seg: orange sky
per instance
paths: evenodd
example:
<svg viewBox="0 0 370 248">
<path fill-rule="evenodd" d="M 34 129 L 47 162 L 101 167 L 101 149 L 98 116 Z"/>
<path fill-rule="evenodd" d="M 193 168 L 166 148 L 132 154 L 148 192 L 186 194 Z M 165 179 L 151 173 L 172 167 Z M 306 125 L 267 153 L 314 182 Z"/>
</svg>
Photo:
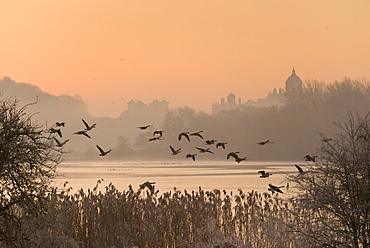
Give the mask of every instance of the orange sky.
<svg viewBox="0 0 370 248">
<path fill-rule="evenodd" d="M 232 92 L 244 102 L 250 99 L 264 98 L 273 88 L 282 88 L 293 67 L 302 80 L 311 79 L 328 82 L 339 80 L 346 76 L 356 79 L 370 79 L 370 1 L 366 0 L 199 0 L 65 0 L 61 1 L 39 0 L 0 0 L 0 77 L 7 76 L 18 82 L 30 83 L 39 86 L 43 91 L 57 95 L 63 94 L 80 95 L 87 103 L 91 114 L 95 116 L 109 116 L 116 117 L 124 110 L 131 99 L 149 103 L 154 99 L 170 101 L 170 108 L 187 105 L 210 112 L 212 103 Z"/>
</svg>

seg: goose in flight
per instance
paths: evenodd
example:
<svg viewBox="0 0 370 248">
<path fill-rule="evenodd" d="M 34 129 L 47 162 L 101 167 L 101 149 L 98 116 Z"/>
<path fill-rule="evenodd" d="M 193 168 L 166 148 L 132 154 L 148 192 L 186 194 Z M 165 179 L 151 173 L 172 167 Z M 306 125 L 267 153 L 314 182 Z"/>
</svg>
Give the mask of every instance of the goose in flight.
<svg viewBox="0 0 370 248">
<path fill-rule="evenodd" d="M 281 188 L 285 186 L 275 186 L 271 184 L 269 184 L 269 189 L 268 190 L 273 192 L 274 193 L 275 192 L 276 194 L 276 192 L 284 194 L 280 189 Z"/>
<path fill-rule="evenodd" d="M 51 133 L 57 133 L 61 138 L 62 136 L 62 134 L 60 129 L 50 128 L 49 131 Z"/>
<path fill-rule="evenodd" d="M 56 140 L 57 145 L 55 146 L 60 147 L 61 147 L 65 145 L 69 140 L 70 139 L 64 140 L 66 141 L 61 142 L 57 139 L 54 137 L 55 142 Z"/>
<path fill-rule="evenodd" d="M 177 149 L 178 150 L 174 149 L 171 145 L 170 148 L 172 152 L 171 156 L 172 155 L 176 155 L 180 153 L 181 153 L 181 148 Z"/>
<path fill-rule="evenodd" d="M 107 150 L 109 151 L 105 151 L 98 145 L 95 146 L 98 148 L 98 149 L 100 153 L 99 156 L 104 156 L 111 152 L 111 149 Z"/>
<path fill-rule="evenodd" d="M 154 137 L 149 139 L 149 141 L 163 140 L 165 140 L 161 137 L 163 136 L 156 136 Z"/>
<path fill-rule="evenodd" d="M 211 148 L 203 149 L 205 148 L 194 147 L 199 150 L 200 153 L 204 153 L 209 152 L 207 153 L 215 154 L 209 149 Z"/>
<path fill-rule="evenodd" d="M 220 145 L 224 150 L 225 148 L 225 144 L 226 146 L 227 142 L 219 142 L 216 144 L 216 148 L 218 148 Z"/>
<path fill-rule="evenodd" d="M 163 132 L 165 132 L 161 130 L 157 130 L 153 132 L 153 136 L 157 135 L 162 136 L 163 136 Z"/>
<path fill-rule="evenodd" d="M 150 124 L 148 125 L 136 127 L 139 128 L 140 130 L 144 130 L 154 125 L 152 124 Z"/>
<path fill-rule="evenodd" d="M 318 156 L 305 155 L 307 156 L 304 156 L 304 160 L 306 161 L 310 161 L 315 162 L 316 161 L 316 157 Z"/>
<path fill-rule="evenodd" d="M 238 157 L 237 153 L 238 155 L 239 151 L 235 152 L 229 152 L 227 155 L 227 161 L 230 157 L 234 157 L 236 159 Z"/>
<path fill-rule="evenodd" d="M 193 136 L 197 136 L 201 138 L 202 139 L 204 139 L 202 135 L 200 133 L 204 132 L 202 131 L 197 131 L 199 132 L 190 133 L 189 135 Z"/>
<path fill-rule="evenodd" d="M 211 140 L 207 140 L 205 141 L 205 145 L 212 145 L 216 142 L 218 141 L 213 139 Z"/>
<path fill-rule="evenodd" d="M 73 134 L 82 135 L 83 135 L 91 139 L 91 138 L 87 133 L 87 131 L 83 130 L 82 131 L 78 131 Z"/>
<path fill-rule="evenodd" d="M 299 173 L 303 175 L 304 173 L 303 169 L 299 166 L 300 165 L 295 164 L 295 167 L 298 169 Z"/>
<path fill-rule="evenodd" d="M 245 157 L 241 158 L 237 156 L 235 159 L 235 162 L 240 163 L 242 161 L 247 161 L 247 157 Z"/>
<path fill-rule="evenodd" d="M 191 158 L 194 162 L 195 160 L 195 158 L 197 154 L 187 154 L 186 157 L 187 159 Z"/>
<path fill-rule="evenodd" d="M 153 193 L 154 193 L 155 185 L 154 187 L 155 182 L 151 182 L 147 181 L 142 184 L 138 186 L 142 189 L 144 189 L 146 187 Z"/>
<path fill-rule="evenodd" d="M 57 122 L 54 124 L 58 127 L 62 127 L 60 126 L 65 127 L 65 122 Z"/>
<path fill-rule="evenodd" d="M 268 144 L 272 144 L 275 142 L 268 140 L 265 141 L 257 142 L 258 145 L 264 145 Z"/>
<path fill-rule="evenodd" d="M 179 142 L 183 136 L 190 142 L 190 140 L 189 133 L 191 132 L 183 132 L 178 135 L 178 137 Z"/>
<path fill-rule="evenodd" d="M 267 178 L 271 175 L 273 174 L 263 171 L 258 171 L 258 173 L 262 173 L 261 174 L 260 178 Z"/>
<path fill-rule="evenodd" d="M 96 123 L 94 123 L 94 124 L 90 126 L 83 118 L 82 121 L 83 122 L 85 126 L 85 130 L 88 131 L 89 131 L 96 127 Z"/>
</svg>

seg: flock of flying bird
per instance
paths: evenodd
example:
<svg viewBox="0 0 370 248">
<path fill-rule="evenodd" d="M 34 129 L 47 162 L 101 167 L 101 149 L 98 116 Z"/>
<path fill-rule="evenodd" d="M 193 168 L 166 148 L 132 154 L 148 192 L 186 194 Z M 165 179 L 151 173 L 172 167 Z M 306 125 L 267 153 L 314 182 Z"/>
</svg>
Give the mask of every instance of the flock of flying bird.
<svg viewBox="0 0 370 248">
<path fill-rule="evenodd" d="M 89 125 L 83 118 L 82 120 L 85 127 L 83 130 L 74 132 L 73 134 L 78 135 L 82 135 L 90 139 L 92 137 L 87 133 L 94 128 L 96 128 L 96 123 Z M 190 136 L 194 136 L 198 137 L 203 140 L 202 131 L 194 132 L 193 133 L 186 131 L 178 134 L 178 139 L 180 142 L 183 138 L 191 142 Z M 65 126 L 65 122 L 56 122 L 54 127 L 49 128 L 49 132 L 53 134 L 57 134 L 62 139 L 62 133 L 61 128 Z M 226 158 L 228 161 L 230 157 L 234 158 L 237 163 L 248 160 L 247 156 L 241 157 L 238 156 L 239 151 L 232 151 L 227 154 Z M 217 148 L 221 147 L 224 149 L 226 148 L 227 142 L 220 142 L 214 139 L 206 140 L 205 141 L 204 145 L 208 146 L 213 145 Z M 164 140 L 163 135 L 164 131 L 160 130 L 154 130 L 152 137 L 148 140 L 151 141 Z M 268 190 L 272 192 L 279 193 L 284 193 L 280 188 L 285 186 L 277 186 L 270 184 Z M 210 147 L 205 148 L 201 147 L 195 146 L 199 153 L 207 153 L 214 154 Z M 103 150 L 98 144 L 96 146 L 99 152 L 99 156 L 105 156 L 112 151 L 111 149 L 107 150 Z M 62 141 L 58 140 L 54 135 L 53 137 L 57 147 L 62 147 L 70 140 L 68 139 Z M 272 174 L 263 170 L 257 172 L 260 173 L 260 178 L 269 178 Z M 177 155 L 181 153 L 181 148 L 176 149 L 170 145 L 171 155 Z M 304 158 L 305 161 L 310 161 L 315 162 L 317 156 L 311 155 L 306 155 Z M 270 140 L 263 141 L 257 142 L 257 146 L 258 145 L 262 146 L 268 144 L 274 144 L 274 142 Z M 188 153 L 185 158 L 194 160 L 195 162 L 197 154 L 195 153 Z M 148 128 L 153 126 L 153 124 L 148 125 L 136 127 L 140 130 L 147 130 Z M 295 165 L 295 166 L 300 174 L 304 174 L 303 169 L 299 165 Z M 331 141 L 329 140 L 324 142 Z"/>
<path fill-rule="evenodd" d="M 190 136 L 196 136 L 202 139 L 204 139 L 201 133 L 204 131 L 193 132 L 193 133 L 186 131 L 187 132 L 182 132 L 178 134 L 178 139 L 180 142 L 183 138 L 191 142 Z M 221 147 L 225 150 L 227 142 L 219 142 L 215 139 L 205 140 L 204 145 L 208 146 L 213 145 L 217 146 L 215 148 Z M 234 161 L 238 163 L 249 159 L 246 157 L 239 157 L 238 155 L 239 151 L 234 151 L 227 154 L 227 160 L 232 157 L 236 160 Z M 155 130 L 153 133 L 153 137 L 148 140 L 150 141 L 163 140 L 163 135 L 164 131 L 160 130 Z M 279 193 L 284 193 L 280 188 L 285 186 L 276 186 L 268 183 L 269 187 L 268 190 L 272 192 Z M 214 154 L 210 147 L 204 148 L 195 146 L 199 153 L 207 153 Z M 171 155 L 177 155 L 181 153 L 181 148 L 176 149 L 170 145 L 169 147 L 171 151 Z M 260 178 L 269 178 L 272 174 L 263 170 L 257 172 L 260 173 Z M 308 155 L 304 156 L 304 161 L 310 161 L 315 162 L 317 156 L 313 155 Z M 274 142 L 268 139 L 268 140 L 257 142 L 257 145 L 263 146 L 267 144 L 274 144 Z M 194 162 L 196 159 L 197 153 L 189 153 L 185 155 L 187 159 L 191 158 Z M 147 130 L 148 128 L 153 126 L 153 124 L 142 126 L 136 127 L 142 130 Z M 303 169 L 299 165 L 295 164 L 295 166 L 300 174 L 304 174 Z M 287 188 L 290 187 L 288 183 Z M 331 140 L 327 140 L 326 143 Z"/>
<path fill-rule="evenodd" d="M 94 128 L 96 128 L 96 123 L 92 124 L 94 125 L 89 125 L 83 118 L 82 121 L 85 127 L 83 130 L 78 131 L 72 134 L 79 135 L 83 135 L 88 138 L 91 139 L 91 136 L 87 133 L 90 131 Z M 61 128 L 64 127 L 65 127 L 65 122 L 56 122 L 54 127 L 51 127 L 49 130 L 50 133 L 54 133 L 58 134 L 59 137 L 62 138 L 62 133 Z M 56 144 L 57 147 L 61 147 L 65 145 L 69 140 L 69 139 L 63 140 L 65 141 L 59 141 L 54 135 L 53 139 L 55 140 Z M 110 149 L 106 151 L 102 149 L 99 145 L 96 145 L 96 146 L 100 153 L 99 156 L 104 156 L 111 152 L 111 149 Z"/>
<path fill-rule="evenodd" d="M 178 139 L 180 142 L 183 138 L 189 141 L 191 141 L 190 137 L 192 136 L 196 136 L 200 138 L 200 139 L 204 139 L 205 138 L 201 135 L 203 131 L 194 132 L 190 132 L 186 131 L 178 134 Z M 208 139 L 210 140 L 205 140 L 205 141 L 204 145 L 208 146 L 213 145 L 217 148 L 221 147 L 225 150 L 227 142 L 218 142 L 217 140 L 213 139 Z M 235 162 L 239 163 L 242 161 L 247 160 L 247 157 L 239 157 L 238 154 L 240 152 L 236 151 L 238 152 L 231 152 L 227 154 L 227 160 L 231 157 L 235 158 Z M 163 140 L 163 135 L 164 131 L 160 130 L 155 130 L 153 133 L 153 137 L 148 140 L 150 141 Z M 196 146 L 195 149 L 200 153 L 207 153 L 214 154 L 210 147 L 205 148 Z M 175 149 L 174 147 L 170 145 L 169 147 L 171 151 L 171 155 L 177 155 L 181 153 L 181 148 L 179 148 Z M 194 161 L 196 160 L 197 153 L 189 153 L 185 155 L 187 159 L 191 159 L 190 158 Z M 153 126 L 153 124 L 142 126 L 137 127 L 141 130 L 147 130 L 148 128 Z M 259 142 L 256 144 L 263 145 L 270 143 L 270 144 L 274 143 L 269 140 L 265 141 Z"/>
</svg>

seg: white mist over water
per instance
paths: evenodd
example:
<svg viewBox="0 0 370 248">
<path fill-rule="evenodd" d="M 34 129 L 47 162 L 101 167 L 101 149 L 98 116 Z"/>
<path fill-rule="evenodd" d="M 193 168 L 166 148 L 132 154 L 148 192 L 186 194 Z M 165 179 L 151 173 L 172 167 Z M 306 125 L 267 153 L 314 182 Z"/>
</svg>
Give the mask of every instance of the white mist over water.
<svg viewBox="0 0 370 248">
<path fill-rule="evenodd" d="M 156 182 L 155 187 L 162 193 L 170 191 L 175 187 L 179 190 L 198 190 L 200 186 L 203 190 L 210 190 L 217 189 L 231 191 L 237 191 L 240 187 L 245 193 L 254 190 L 261 193 L 268 192 L 268 183 L 279 186 L 287 184 L 285 174 L 298 173 L 293 164 L 302 164 L 302 163 L 290 161 L 270 161 L 266 162 L 252 161 L 244 161 L 238 164 L 233 161 L 183 162 L 145 162 L 96 161 L 92 162 L 63 162 L 58 167 L 59 176 L 54 179 L 55 186 L 61 187 L 68 180 L 67 187 L 72 187 L 74 192 L 82 188 L 86 191 L 88 189 L 93 189 L 96 185 L 98 180 L 104 179 L 97 190 L 104 192 L 106 186 L 111 183 L 120 191 L 127 190 L 130 184 L 134 190 L 138 189 L 139 185 L 147 181 Z M 260 178 L 259 170 L 264 170 L 273 174 L 268 178 Z"/>
</svg>

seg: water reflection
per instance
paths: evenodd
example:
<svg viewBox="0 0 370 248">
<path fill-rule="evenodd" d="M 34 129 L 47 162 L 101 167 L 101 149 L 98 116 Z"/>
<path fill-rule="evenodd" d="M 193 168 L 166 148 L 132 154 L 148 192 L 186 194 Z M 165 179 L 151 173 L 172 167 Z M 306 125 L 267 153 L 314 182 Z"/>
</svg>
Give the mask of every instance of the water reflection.
<svg viewBox="0 0 370 248">
<path fill-rule="evenodd" d="M 64 162 L 58 166 L 59 176 L 54 180 L 55 186 L 60 186 L 67 180 L 69 185 L 75 191 L 81 188 L 85 190 L 94 188 L 98 179 L 104 179 L 98 189 L 104 192 L 104 187 L 112 183 L 120 190 L 127 190 L 130 184 L 136 189 L 145 181 L 152 181 L 156 182 L 156 188 L 163 192 L 171 191 L 175 187 L 180 190 L 196 190 L 201 186 L 204 190 L 223 189 L 230 191 L 235 191 L 240 188 L 246 192 L 253 190 L 260 192 L 268 192 L 268 184 L 286 185 L 286 174 L 298 172 L 294 165 L 298 162 L 288 161 L 283 162 L 279 161 L 258 162 L 254 161 L 247 161 L 238 164 L 230 161 L 188 162 L 181 163 L 177 162 L 136 162 L 106 161 L 102 162 Z M 260 178 L 259 170 L 264 170 L 273 174 L 268 178 Z"/>
</svg>

